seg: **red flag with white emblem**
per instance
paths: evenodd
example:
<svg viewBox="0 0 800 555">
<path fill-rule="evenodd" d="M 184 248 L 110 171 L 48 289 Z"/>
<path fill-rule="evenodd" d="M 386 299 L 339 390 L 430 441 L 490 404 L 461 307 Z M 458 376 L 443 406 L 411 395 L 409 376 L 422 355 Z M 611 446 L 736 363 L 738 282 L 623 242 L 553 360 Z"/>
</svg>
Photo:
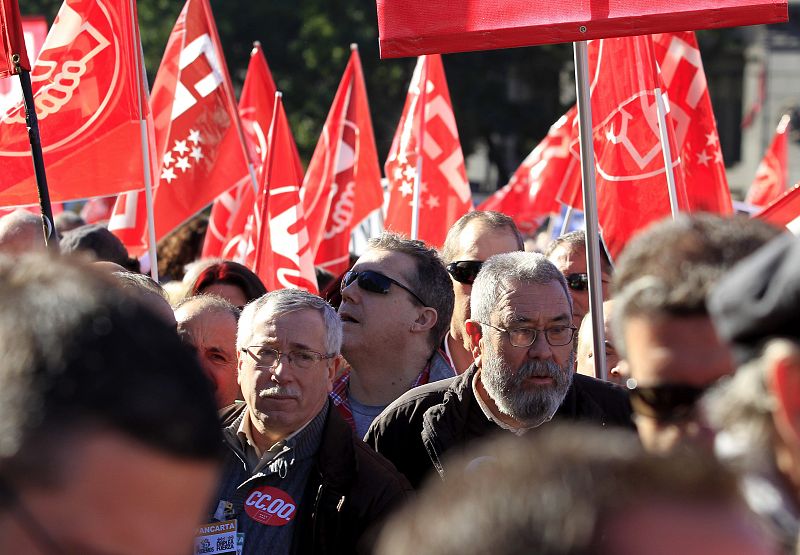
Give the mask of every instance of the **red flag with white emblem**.
<svg viewBox="0 0 800 555">
<path fill-rule="evenodd" d="M 538 220 L 547 214 L 560 212 L 560 207 L 557 196 L 566 183 L 576 178 L 580 187 L 580 160 L 571 153 L 570 145 L 577 128 L 575 124 L 577 109 L 573 108 L 552 125 L 547 135 L 534 149 L 515 172 L 508 184 L 478 206 L 478 210 L 494 210 L 502 212 L 512 217 L 519 228 L 525 232 L 534 232 L 538 226 Z"/>
<path fill-rule="evenodd" d="M 796 235 L 800 235 L 800 184 L 799 184 L 773 201 L 773 202 L 761 211 L 753 216 L 754 217 L 780 227 L 785 227 L 791 232 Z"/>
<path fill-rule="evenodd" d="M 257 203 L 254 209 L 255 221 L 251 224 L 253 231 L 255 250 L 254 270 L 262 280 L 268 290 L 288 288 L 303 288 L 314 294 L 318 293 L 311 246 L 299 192 L 302 175 L 298 173 L 294 159 L 293 139 L 280 96 L 276 94 L 274 115 L 269 134 L 267 159 L 263 167 Z"/>
<path fill-rule="evenodd" d="M 213 201 L 220 194 L 234 185 L 250 180 L 247 155 L 244 146 L 232 87 L 208 0 L 187 0 L 170 36 L 152 91 L 151 105 L 155 126 L 156 153 L 159 164 L 158 183 L 154 195 L 154 205 L 156 236 L 158 240 Z"/>
<path fill-rule="evenodd" d="M 380 171 L 362 68 L 357 49 L 351 46 L 351 55 L 305 177 L 301 192 L 316 264 L 337 275 L 348 269 L 351 232 L 368 214 L 382 205 L 383 193 L 380 182 Z"/>
<path fill-rule="evenodd" d="M 650 36 L 640 36 L 591 41 L 588 48 L 589 72 L 591 81 L 593 129 L 599 221 L 606 244 L 612 257 L 616 257 L 634 234 L 652 222 L 670 215 L 670 206 L 664 159 L 660 140 L 655 92 L 656 86 L 664 91 L 656 68 Z M 688 209 L 680 161 L 679 150 L 675 142 L 674 127 L 670 116 L 666 113 L 666 120 L 679 207 L 683 212 Z M 577 139 L 571 146 L 574 155 L 580 154 Z"/>
<path fill-rule="evenodd" d="M 714 115 L 709 94 L 701 55 L 694 31 L 657 34 L 652 36 L 656 57 L 668 96 L 670 116 L 674 125 L 675 137 L 679 150 L 689 210 L 728 214 L 732 214 L 732 204 Z"/>
<path fill-rule="evenodd" d="M 13 59 L 14 54 L 19 57 L 18 62 L 20 68 L 29 72 L 31 68 L 28 57 L 23 32 L 22 23 L 17 0 L 0 0 L 0 78 L 8 77 L 17 73 L 16 66 Z"/>
<path fill-rule="evenodd" d="M 35 61 L 42 48 L 47 36 L 49 27 L 46 19 L 42 16 L 34 17 L 22 17 L 22 32 L 24 36 L 28 59 Z M 22 91 L 19 79 L 2 79 L 0 82 L 0 113 L 3 113 L 19 102 L 22 97 Z"/>
<path fill-rule="evenodd" d="M 789 115 L 784 115 L 780 121 L 772 141 L 766 153 L 757 170 L 755 179 L 748 192 L 745 202 L 758 206 L 766 206 L 781 196 L 787 190 L 788 146 L 788 134 L 790 119 Z"/>
<path fill-rule="evenodd" d="M 66 0 L 59 11 L 31 73 L 31 77 L 51 200 L 59 201 L 115 194 L 121 191 L 143 187 L 144 172 L 140 120 L 148 117 L 145 98 L 147 92 L 141 82 L 140 44 L 135 12 L 130 11 L 132 3 L 106 0 Z M 0 205 L 35 204 L 38 200 L 23 107 L 21 98 L 16 106 L 4 113 L 0 122 Z"/>
<path fill-rule="evenodd" d="M 267 147 L 267 138 L 272 118 L 276 88 L 260 43 L 256 42 L 252 50 L 248 69 L 238 105 L 238 110 L 251 159 L 259 170 L 266 157 Z M 251 182 L 245 181 L 232 187 L 216 198 L 212 207 L 202 252 L 203 257 L 228 257 L 236 256 L 228 244 L 239 244 L 247 220 L 246 215 L 251 212 L 254 199 Z M 298 174 L 302 176 L 302 167 L 295 143 L 292 138 L 292 146 Z M 241 209 L 245 212 L 244 217 L 237 218 L 237 214 Z"/>
<path fill-rule="evenodd" d="M 411 234 L 412 206 L 420 141 L 422 145 L 422 177 L 420 181 L 419 208 L 419 239 L 435 247 L 441 246 L 451 225 L 472 208 L 472 199 L 454 115 L 440 55 L 420 56 L 408 89 L 408 95 L 386 163 L 386 177 L 389 181 L 389 201 L 384 222 L 386 229 L 407 235 Z M 420 94 L 423 75 L 427 75 L 425 94 Z M 424 125 L 420 125 L 420 112 L 425 114 Z M 420 97 L 424 97 L 425 106 L 420 110 Z M 420 138 L 420 127 L 425 127 L 425 136 Z"/>
</svg>

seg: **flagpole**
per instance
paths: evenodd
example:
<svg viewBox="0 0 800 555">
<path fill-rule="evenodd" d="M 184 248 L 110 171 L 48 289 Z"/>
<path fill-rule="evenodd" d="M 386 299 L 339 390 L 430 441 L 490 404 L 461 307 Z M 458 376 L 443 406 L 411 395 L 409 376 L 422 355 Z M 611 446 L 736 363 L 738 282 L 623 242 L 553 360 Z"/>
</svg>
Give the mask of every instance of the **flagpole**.
<svg viewBox="0 0 800 555">
<path fill-rule="evenodd" d="M 587 41 L 574 42 L 574 55 L 580 143 L 582 184 L 586 235 L 586 249 L 589 291 L 590 313 L 593 330 L 593 347 L 595 366 L 595 375 L 598 379 L 607 380 L 605 348 L 605 334 L 603 318 L 601 274 L 599 244 L 597 200 L 596 196 L 594 154 L 592 131 L 591 95 L 589 79 Z"/>
<path fill-rule="evenodd" d="M 261 205 L 262 209 L 261 218 L 261 224 L 259 228 L 259 232 L 255 246 L 256 252 L 255 257 L 254 272 L 260 275 L 261 265 L 261 258 L 260 254 L 269 222 L 267 206 L 274 160 L 274 148 L 277 120 L 282 101 L 282 91 L 276 91 L 272 117 L 268 133 L 267 146 L 267 156 L 265 160 L 263 171 L 264 190 L 262 192 L 264 199 Z M 256 206 L 259 206 L 258 197 L 256 197 Z"/>
<path fill-rule="evenodd" d="M 426 54 L 423 59 L 423 63 L 420 90 L 418 97 L 420 104 L 419 112 L 420 116 L 419 133 L 419 139 L 417 142 L 417 163 L 412 203 L 411 238 L 417 240 L 419 233 L 419 211 L 420 193 L 422 181 L 423 161 L 424 152 L 423 147 L 425 132 L 425 108 L 428 74 L 428 58 Z"/>
<path fill-rule="evenodd" d="M 671 212 L 673 219 L 677 218 L 680 212 L 677 195 L 671 149 L 666 119 L 666 105 L 664 101 L 661 89 L 658 85 L 659 75 L 652 37 L 648 37 L 647 42 L 649 46 L 649 52 L 653 65 L 653 75 L 656 85 L 654 91 L 656 99 L 656 103 L 659 128 L 659 135 L 664 161 Z"/>
<path fill-rule="evenodd" d="M 155 282 L 159 282 L 154 213 L 154 209 L 152 185 L 152 168 L 150 155 L 147 122 L 143 116 L 144 112 L 143 95 L 149 93 L 149 88 L 145 85 L 147 81 L 145 70 L 141 39 L 138 28 L 138 19 L 136 12 L 134 0 L 130 0 L 132 31 L 139 47 L 135 60 L 137 79 L 137 96 L 139 104 L 140 134 L 142 153 L 148 236 L 148 250 L 150 261 L 150 275 Z"/>
<path fill-rule="evenodd" d="M 29 72 L 21 68 L 19 54 L 12 54 L 12 61 L 19 76 L 23 94 L 26 122 L 33 161 L 36 182 L 42 220 L 44 237 L 46 245 L 55 251 L 59 251 L 59 243 L 55 227 L 47 182 L 37 114 L 36 114 L 31 81 Z"/>
</svg>

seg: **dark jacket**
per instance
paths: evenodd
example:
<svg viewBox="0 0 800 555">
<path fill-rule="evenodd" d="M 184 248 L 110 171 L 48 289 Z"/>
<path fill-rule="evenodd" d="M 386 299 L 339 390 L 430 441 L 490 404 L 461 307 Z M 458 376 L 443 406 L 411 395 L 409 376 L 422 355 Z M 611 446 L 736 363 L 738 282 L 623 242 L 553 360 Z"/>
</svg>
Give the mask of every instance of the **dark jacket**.
<svg viewBox="0 0 800 555">
<path fill-rule="evenodd" d="M 304 502 L 296 517 L 291 553 L 299 554 L 370 553 L 377 534 L 377 527 L 393 509 L 409 498 L 412 490 L 408 483 L 389 461 L 369 448 L 364 442 L 354 437 L 350 428 L 330 403 L 320 446 L 306 484 L 303 498 L 312 502 Z M 246 407 L 245 403 L 237 403 L 220 411 L 223 426 L 230 425 Z"/>
<path fill-rule="evenodd" d="M 463 375 L 412 389 L 393 402 L 373 423 L 364 440 L 392 462 L 409 480 L 416 489 L 432 469 L 445 476 L 442 456 L 447 452 L 449 457 L 455 451 L 462 451 L 471 441 L 504 431 L 486 417 L 475 399 L 471 384 L 477 368 L 473 365 Z M 571 387 L 552 420 L 570 420 L 596 422 L 602 426 L 620 426 L 635 429 L 631 417 L 631 408 L 627 393 L 617 386 L 575 373 Z"/>
</svg>

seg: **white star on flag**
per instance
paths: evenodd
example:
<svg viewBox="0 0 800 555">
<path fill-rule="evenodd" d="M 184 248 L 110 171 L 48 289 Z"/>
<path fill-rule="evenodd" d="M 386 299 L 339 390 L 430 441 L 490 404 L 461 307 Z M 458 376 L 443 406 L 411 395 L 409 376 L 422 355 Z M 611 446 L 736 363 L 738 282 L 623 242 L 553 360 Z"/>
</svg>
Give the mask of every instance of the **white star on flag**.
<svg viewBox="0 0 800 555">
<path fill-rule="evenodd" d="M 405 175 L 406 179 L 412 181 L 415 179 L 416 175 L 416 170 L 413 166 L 407 165 L 403 170 L 403 175 Z"/>
<path fill-rule="evenodd" d="M 707 167 L 709 162 L 711 159 L 711 157 L 707 155 L 705 150 L 703 150 L 697 155 L 698 157 L 698 163 L 703 165 Z"/>
<path fill-rule="evenodd" d="M 411 183 L 408 181 L 403 181 L 401 185 L 398 190 L 402 195 L 404 197 L 411 195 L 413 193 L 413 189 Z"/>
<path fill-rule="evenodd" d="M 192 166 L 189 162 L 187 157 L 179 157 L 175 165 L 175 167 L 180 169 L 184 173 L 186 173 L 184 172 Z"/>
<path fill-rule="evenodd" d="M 714 158 L 714 162 L 717 163 L 723 163 L 723 158 L 722 154 L 721 149 L 718 149 L 715 154 Z"/>
<path fill-rule="evenodd" d="M 395 168 L 393 173 L 395 180 L 401 180 L 403 176 L 403 168 L 399 166 Z"/>
<path fill-rule="evenodd" d="M 192 129 L 189 132 L 188 140 L 194 144 L 195 145 L 199 144 L 200 140 L 200 132 Z"/>
<path fill-rule="evenodd" d="M 186 144 L 186 140 L 181 141 L 175 140 L 175 145 L 172 150 L 176 152 L 182 156 L 186 154 L 186 153 L 189 149 Z"/>
<path fill-rule="evenodd" d="M 426 204 L 429 210 L 438 207 L 440 203 L 439 202 L 438 197 L 437 197 L 433 195 L 429 195 Z"/>
<path fill-rule="evenodd" d="M 203 158 L 203 156 L 202 151 L 200 147 L 194 147 L 190 150 L 192 150 L 191 154 L 189 156 L 195 159 L 195 161 L 198 161 Z"/>
<path fill-rule="evenodd" d="M 161 179 L 164 179 L 169 183 L 177 177 L 175 173 L 173 168 L 164 168 L 161 175 Z"/>
<path fill-rule="evenodd" d="M 174 160 L 172 156 L 171 151 L 166 151 L 163 157 L 163 165 L 168 166 L 174 161 Z"/>
<path fill-rule="evenodd" d="M 711 133 L 706 134 L 707 141 L 707 145 L 705 146 L 713 146 L 717 144 L 718 138 L 716 134 L 712 131 Z"/>
</svg>

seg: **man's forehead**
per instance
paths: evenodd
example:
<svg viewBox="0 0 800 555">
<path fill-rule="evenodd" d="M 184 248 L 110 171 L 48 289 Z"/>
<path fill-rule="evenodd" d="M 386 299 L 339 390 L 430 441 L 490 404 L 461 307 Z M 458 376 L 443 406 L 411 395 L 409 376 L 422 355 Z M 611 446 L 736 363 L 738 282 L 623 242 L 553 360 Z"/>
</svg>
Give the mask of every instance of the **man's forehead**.
<svg viewBox="0 0 800 555">
<path fill-rule="evenodd" d="M 321 314 L 311 309 L 302 309 L 276 315 L 270 310 L 262 310 L 255 318 L 253 328 L 253 339 L 262 341 L 271 340 L 281 340 L 305 344 L 323 336 L 325 332 L 324 321 Z"/>
<path fill-rule="evenodd" d="M 516 237 L 508 227 L 492 228 L 480 221 L 472 221 L 463 229 L 458 238 L 458 248 L 455 254 L 455 260 L 485 260 L 496 254 L 517 251 L 519 248 Z"/>
<path fill-rule="evenodd" d="M 571 319 L 572 315 L 566 294 L 560 282 L 554 280 L 549 282 L 541 284 L 516 283 L 507 288 L 500 296 L 496 305 L 495 313 L 505 322 L 521 321 L 540 322 L 547 322 L 564 317 Z"/>
</svg>

